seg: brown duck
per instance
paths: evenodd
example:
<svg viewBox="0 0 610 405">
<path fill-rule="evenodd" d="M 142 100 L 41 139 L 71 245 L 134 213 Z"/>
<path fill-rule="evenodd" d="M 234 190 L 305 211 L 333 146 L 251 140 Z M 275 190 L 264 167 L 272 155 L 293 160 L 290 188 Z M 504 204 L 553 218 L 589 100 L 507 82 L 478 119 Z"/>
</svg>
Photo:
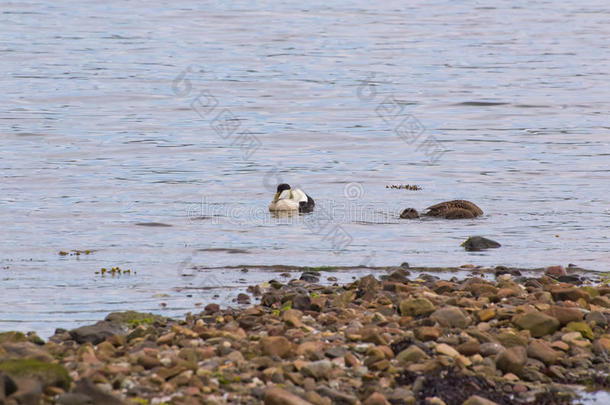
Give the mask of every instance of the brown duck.
<svg viewBox="0 0 610 405">
<path fill-rule="evenodd" d="M 469 201 L 463 200 L 453 200 L 451 201 L 444 202 L 428 207 L 426 212 L 422 215 L 428 216 L 441 217 L 447 219 L 466 219 L 478 217 L 483 214 L 483 211 L 475 204 Z M 412 208 L 407 208 L 401 213 L 400 218 L 409 219 L 419 218 L 418 212 Z"/>
</svg>

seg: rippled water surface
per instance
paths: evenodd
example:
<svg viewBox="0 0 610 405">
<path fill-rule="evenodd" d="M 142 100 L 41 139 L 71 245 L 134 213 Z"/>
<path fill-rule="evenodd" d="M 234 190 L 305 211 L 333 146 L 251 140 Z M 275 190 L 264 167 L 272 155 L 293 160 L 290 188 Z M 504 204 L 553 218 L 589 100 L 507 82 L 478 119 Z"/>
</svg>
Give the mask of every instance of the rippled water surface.
<svg viewBox="0 0 610 405">
<path fill-rule="evenodd" d="M 69 327 L 99 319 L 113 310 L 132 309 L 177 314 L 192 310 L 223 288 L 265 280 L 260 272 L 241 273 L 240 267 L 200 272 L 197 268 L 248 265 L 417 265 L 509 265 L 529 267 L 573 263 L 596 271 L 610 271 L 610 121 L 610 9 L 605 1 L 526 2 L 522 1 L 458 4 L 449 1 L 383 2 L 200 2 L 180 0 L 157 6 L 153 1 L 3 2 L 0 9 L 0 137 L 0 206 L 2 303 L 0 329 L 35 329 L 48 336 L 58 326 Z M 486 213 L 481 219 L 457 221 L 396 219 L 403 207 L 424 208 L 439 201 L 461 198 L 475 201 Z M 266 210 L 277 183 L 283 181 L 303 188 L 317 201 L 316 213 L 290 218 L 273 218 Z M 470 235 L 483 235 L 499 241 L 503 247 L 483 253 L 466 253 L 459 244 Z M 116 266 L 132 270 L 129 275 L 103 277 L 95 271 Z M 393 184 L 420 185 L 420 191 L 385 188 Z M 73 250 L 92 250 L 77 256 Z"/>
</svg>

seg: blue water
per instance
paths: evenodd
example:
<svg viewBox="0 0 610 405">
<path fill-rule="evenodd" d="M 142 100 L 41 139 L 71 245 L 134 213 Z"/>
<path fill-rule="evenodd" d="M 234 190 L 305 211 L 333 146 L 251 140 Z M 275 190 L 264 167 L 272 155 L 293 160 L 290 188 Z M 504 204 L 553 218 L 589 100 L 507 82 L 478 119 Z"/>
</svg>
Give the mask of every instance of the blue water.
<svg viewBox="0 0 610 405">
<path fill-rule="evenodd" d="M 500 265 L 532 267 L 571 263 L 593 270 L 610 271 L 610 126 L 607 119 L 610 112 L 610 8 L 602 1 L 456 3 L 448 1 L 384 2 L 198 2 L 181 0 L 162 5 L 141 1 L 75 2 L 59 1 L 3 2 L 0 9 L 0 137 L 0 225 L 1 329 L 37 330 L 47 336 L 56 327 L 70 327 L 102 318 L 108 312 L 127 308 L 175 315 L 196 309 L 195 302 L 214 300 L 213 295 L 187 294 L 187 288 L 246 285 L 258 280 L 252 273 L 228 274 L 239 269 L 218 271 L 219 283 L 192 268 L 247 264 L 344 265 Z M 432 220 L 403 221 L 396 218 L 404 207 L 422 209 L 439 201 L 461 198 L 476 202 L 486 213 L 481 219 L 458 221 Z M 266 210 L 277 183 L 284 181 L 302 188 L 318 202 L 313 215 L 275 219 Z M 466 253 L 459 243 L 475 234 L 499 241 L 503 247 L 482 253 Z M 95 271 L 116 266 L 133 271 L 129 276 L 102 276 Z M 391 184 L 417 184 L 421 191 L 388 189 Z M 93 253 L 62 256 L 58 252 L 87 249 Z"/>
</svg>

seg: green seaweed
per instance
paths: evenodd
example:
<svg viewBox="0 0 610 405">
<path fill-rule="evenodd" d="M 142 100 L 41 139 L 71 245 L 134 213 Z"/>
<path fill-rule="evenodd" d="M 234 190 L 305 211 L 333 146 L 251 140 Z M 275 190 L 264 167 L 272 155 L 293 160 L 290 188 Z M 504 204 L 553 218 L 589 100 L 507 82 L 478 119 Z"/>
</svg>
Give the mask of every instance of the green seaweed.
<svg viewBox="0 0 610 405">
<path fill-rule="evenodd" d="M 15 359 L 0 362 L 0 370 L 16 378 L 25 377 L 30 377 L 40 380 L 46 386 L 56 386 L 66 390 L 70 389 L 71 379 L 68 372 L 64 366 L 57 364 L 44 362 L 34 359 Z"/>
</svg>

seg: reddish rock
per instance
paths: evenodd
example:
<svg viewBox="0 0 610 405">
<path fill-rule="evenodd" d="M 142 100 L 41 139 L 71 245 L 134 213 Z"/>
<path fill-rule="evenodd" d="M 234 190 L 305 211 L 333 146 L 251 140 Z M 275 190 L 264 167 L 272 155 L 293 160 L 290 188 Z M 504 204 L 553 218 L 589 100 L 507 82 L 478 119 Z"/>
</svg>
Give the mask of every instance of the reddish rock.
<svg viewBox="0 0 610 405">
<path fill-rule="evenodd" d="M 556 278 L 567 275 L 566 269 L 562 266 L 556 265 L 558 266 L 550 266 L 546 268 L 545 273 L 547 275 Z"/>
</svg>

